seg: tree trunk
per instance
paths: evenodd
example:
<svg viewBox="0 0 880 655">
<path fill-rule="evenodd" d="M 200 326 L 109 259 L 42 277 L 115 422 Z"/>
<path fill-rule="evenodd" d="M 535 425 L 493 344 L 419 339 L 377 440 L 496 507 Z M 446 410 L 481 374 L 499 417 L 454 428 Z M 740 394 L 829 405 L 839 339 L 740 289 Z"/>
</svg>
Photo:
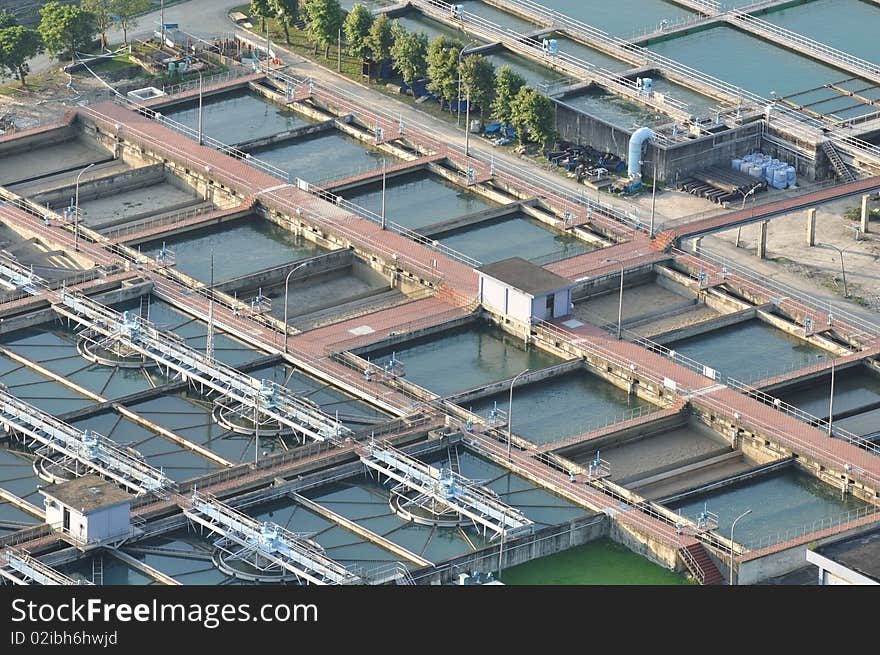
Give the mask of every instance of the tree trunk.
<svg viewBox="0 0 880 655">
<path fill-rule="evenodd" d="M 266 19 L 265 17 L 261 17 L 261 32 L 265 32 L 266 30 Z"/>
<path fill-rule="evenodd" d="M 126 44 L 128 43 L 127 38 L 127 27 L 124 23 L 123 25 L 124 39 L 124 43 Z"/>
<path fill-rule="evenodd" d="M 23 65 L 19 65 L 18 68 L 18 73 L 20 81 L 21 81 L 22 87 L 26 87 L 27 86 L 26 81 L 26 73 Z"/>
<path fill-rule="evenodd" d="M 286 21 L 285 21 L 282 24 L 285 37 L 286 42 L 289 46 L 290 42 L 289 29 Z"/>
<path fill-rule="evenodd" d="M 329 59 L 329 54 L 330 44 L 328 43 L 326 44 L 325 45 L 325 59 Z"/>
<path fill-rule="evenodd" d="M 108 47 L 108 40 L 104 31 L 102 31 L 101 34 L 101 41 L 102 49 Z"/>
</svg>

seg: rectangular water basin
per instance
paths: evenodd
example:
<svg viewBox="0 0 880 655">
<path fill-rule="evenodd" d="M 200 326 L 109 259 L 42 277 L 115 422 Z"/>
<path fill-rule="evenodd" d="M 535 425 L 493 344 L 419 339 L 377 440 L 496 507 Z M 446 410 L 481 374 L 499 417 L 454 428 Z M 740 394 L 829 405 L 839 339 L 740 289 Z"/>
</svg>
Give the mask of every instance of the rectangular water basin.
<svg viewBox="0 0 880 655">
<path fill-rule="evenodd" d="M 522 340 L 509 335 L 497 328 L 482 326 L 465 326 L 440 334 L 394 346 L 394 357 L 403 362 L 406 379 L 441 395 L 470 389 L 513 376 L 525 368 L 535 370 L 562 361 L 557 358 L 531 345 L 525 347 Z M 382 349 L 361 355 L 381 367 L 390 359 L 392 349 Z"/>
<path fill-rule="evenodd" d="M 430 173 L 422 171 L 406 174 L 387 180 L 385 195 L 385 211 L 387 219 L 409 229 L 415 229 L 451 218 L 484 210 L 498 205 L 473 192 L 469 191 Z M 377 215 L 381 215 L 382 195 L 381 185 L 371 184 L 341 193 L 345 198 Z"/>
</svg>

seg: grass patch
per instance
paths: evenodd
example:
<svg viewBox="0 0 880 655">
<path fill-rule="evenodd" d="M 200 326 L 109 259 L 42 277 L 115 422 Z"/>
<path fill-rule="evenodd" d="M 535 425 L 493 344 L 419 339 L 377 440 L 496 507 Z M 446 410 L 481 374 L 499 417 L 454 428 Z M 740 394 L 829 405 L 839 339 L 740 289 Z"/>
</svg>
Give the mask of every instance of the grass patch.
<svg viewBox="0 0 880 655">
<path fill-rule="evenodd" d="M 602 539 L 504 570 L 501 575 L 503 583 L 511 585 L 684 585 L 693 583 L 683 576 L 659 566 L 634 553 L 624 546 L 608 539 Z"/>
</svg>

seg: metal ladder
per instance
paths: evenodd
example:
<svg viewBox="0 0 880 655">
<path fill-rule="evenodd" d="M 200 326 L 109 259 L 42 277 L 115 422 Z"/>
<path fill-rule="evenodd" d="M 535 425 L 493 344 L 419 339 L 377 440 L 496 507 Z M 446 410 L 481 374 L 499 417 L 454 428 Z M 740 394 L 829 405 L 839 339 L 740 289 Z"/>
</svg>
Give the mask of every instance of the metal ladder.
<svg viewBox="0 0 880 655">
<path fill-rule="evenodd" d="M 92 583 L 95 585 L 103 585 L 103 555 L 99 553 L 92 558 Z"/>
<path fill-rule="evenodd" d="M 144 295 L 140 296 L 140 306 L 139 313 L 142 319 L 149 321 L 150 297 L 149 293 Z"/>
<path fill-rule="evenodd" d="M 822 142 L 821 146 L 823 151 L 827 156 L 838 177 L 847 182 L 852 182 L 856 181 L 856 177 L 842 159 L 834 146 L 831 142 L 826 140 Z"/>
<path fill-rule="evenodd" d="M 460 475 L 461 474 L 459 453 L 457 447 L 453 445 L 447 448 L 447 452 L 450 469 L 456 473 Z"/>
</svg>

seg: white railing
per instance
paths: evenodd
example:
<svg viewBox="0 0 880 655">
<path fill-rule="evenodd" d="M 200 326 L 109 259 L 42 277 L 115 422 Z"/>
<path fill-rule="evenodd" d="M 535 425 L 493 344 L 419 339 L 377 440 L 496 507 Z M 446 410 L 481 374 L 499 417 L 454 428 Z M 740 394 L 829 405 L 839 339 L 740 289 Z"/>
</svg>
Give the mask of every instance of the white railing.
<svg viewBox="0 0 880 655">
<path fill-rule="evenodd" d="M 825 316 L 830 315 L 848 325 L 856 328 L 872 339 L 880 339 L 880 325 L 856 315 L 851 312 L 836 305 L 832 305 L 830 301 L 820 301 L 789 285 L 772 279 L 765 275 L 752 270 L 725 257 L 701 245 L 697 253 L 689 253 L 673 250 L 675 254 L 694 257 L 705 260 L 722 268 L 726 267 L 729 273 L 742 278 L 766 292 L 768 290 L 778 294 L 777 300 L 783 299 L 796 301 L 818 316 Z"/>
<path fill-rule="evenodd" d="M 422 245 L 442 255 L 472 268 L 478 268 L 483 263 L 449 247 L 436 240 L 430 239 L 414 231 L 386 218 L 384 222 L 385 229 L 396 233 L 406 238 Z M 384 221 L 381 216 L 344 198 L 309 183 L 304 183 L 309 192 L 373 223 L 382 226 Z M 298 185 L 304 181 L 297 179 Z"/>
<path fill-rule="evenodd" d="M 731 377 L 726 377 L 726 384 L 733 389 L 804 422 L 814 426 L 827 433 L 829 423 L 827 418 L 819 418 L 795 406 Z M 842 439 L 876 455 L 880 456 L 880 447 L 864 438 L 840 427 L 832 422 L 831 430 L 832 436 Z"/>
<path fill-rule="evenodd" d="M 205 216 L 218 211 L 212 207 L 201 206 L 178 211 L 171 214 L 155 216 L 142 220 L 101 231 L 102 235 L 111 240 L 117 240 L 121 237 L 162 227 L 169 227 L 177 225 L 199 216 Z"/>
<path fill-rule="evenodd" d="M 694 16 L 683 16 L 675 20 L 663 19 L 652 25 L 646 25 L 639 29 L 635 29 L 626 36 L 622 35 L 620 36 L 628 41 L 640 41 L 645 39 L 649 35 L 661 34 L 687 28 L 712 18 L 702 15 L 696 15 Z"/>
<path fill-rule="evenodd" d="M 769 22 L 753 16 L 741 10 L 733 10 L 728 13 L 732 19 L 745 24 L 753 31 L 768 36 L 773 40 L 780 41 L 788 41 L 816 54 L 825 56 L 836 61 L 838 65 L 868 78 L 874 77 L 875 81 L 880 73 L 880 66 L 872 62 L 868 61 Z"/>
<path fill-rule="evenodd" d="M 821 531 L 830 531 L 838 533 L 857 526 L 853 524 L 859 520 L 877 515 L 880 511 L 880 507 L 872 505 L 867 505 L 863 507 L 852 510 L 840 515 L 815 520 L 809 523 L 772 534 L 767 534 L 760 538 L 744 544 L 750 551 L 759 551 L 785 542 L 801 540 Z"/>
</svg>

